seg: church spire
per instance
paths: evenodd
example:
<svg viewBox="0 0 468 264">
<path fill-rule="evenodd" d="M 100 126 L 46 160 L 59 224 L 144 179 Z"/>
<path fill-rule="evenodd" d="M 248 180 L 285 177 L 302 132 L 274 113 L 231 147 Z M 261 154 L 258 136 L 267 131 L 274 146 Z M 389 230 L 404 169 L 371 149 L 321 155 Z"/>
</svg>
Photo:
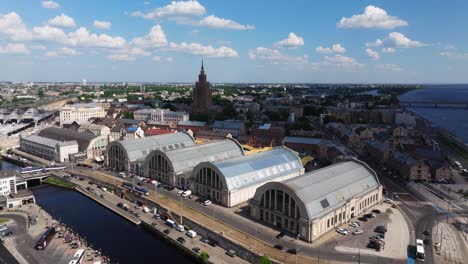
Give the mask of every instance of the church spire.
<svg viewBox="0 0 468 264">
<path fill-rule="evenodd" d="M 202 72 L 204 72 L 204 67 L 203 60 L 202 58 L 201 71 Z"/>
</svg>

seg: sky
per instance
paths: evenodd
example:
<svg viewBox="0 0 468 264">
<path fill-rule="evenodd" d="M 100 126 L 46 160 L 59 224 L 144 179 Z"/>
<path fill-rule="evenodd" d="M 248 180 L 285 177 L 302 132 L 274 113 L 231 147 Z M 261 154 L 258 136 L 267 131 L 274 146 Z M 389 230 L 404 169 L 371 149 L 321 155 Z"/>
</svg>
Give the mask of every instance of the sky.
<svg viewBox="0 0 468 264">
<path fill-rule="evenodd" d="M 136 0 L 56 0 L 52 1 L 34 0 L 0 0 L 0 81 L 37 81 L 109 82 L 195 82 L 203 58 L 209 81 L 213 82 L 242 83 L 250 82 L 311 83 L 468 83 L 468 1 L 459 0 L 443 1 L 434 0 L 416 1 L 300 0 L 277 1 L 257 0 L 142 1 Z"/>
</svg>

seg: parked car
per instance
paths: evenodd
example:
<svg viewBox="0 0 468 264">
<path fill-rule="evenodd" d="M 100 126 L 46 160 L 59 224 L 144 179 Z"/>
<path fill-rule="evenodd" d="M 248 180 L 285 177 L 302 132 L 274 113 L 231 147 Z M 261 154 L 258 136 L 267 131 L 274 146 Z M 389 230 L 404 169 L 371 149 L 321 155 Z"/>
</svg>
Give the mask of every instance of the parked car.
<svg viewBox="0 0 468 264">
<path fill-rule="evenodd" d="M 198 247 L 193 247 L 192 250 L 193 251 L 197 253 L 200 253 L 200 248 Z"/>
<path fill-rule="evenodd" d="M 296 255 L 298 251 L 298 250 L 294 248 L 291 248 L 289 249 L 285 252 L 289 252 L 288 253 Z"/>
<path fill-rule="evenodd" d="M 84 181 L 85 179 L 81 177 L 79 179 L 80 181 Z"/>
<path fill-rule="evenodd" d="M 423 233 L 423 234 L 428 236 L 429 234 L 430 236 L 430 232 L 427 230 L 426 229 Z"/>
<path fill-rule="evenodd" d="M 209 241 L 209 239 L 205 237 L 201 237 L 200 240 L 200 241 L 204 243 L 208 243 Z"/>
<path fill-rule="evenodd" d="M 203 203 L 205 206 L 209 205 L 213 202 L 210 200 L 205 200 Z"/>
<path fill-rule="evenodd" d="M 277 244 L 273 246 L 276 247 L 274 248 L 281 250 L 283 250 L 284 247 L 281 245 Z"/>
<path fill-rule="evenodd" d="M 218 244 L 218 242 L 213 240 L 209 240 L 208 244 L 213 247 L 216 247 Z"/>
<path fill-rule="evenodd" d="M 350 232 L 346 229 L 340 228 L 339 228 L 336 230 L 339 234 L 346 235 Z"/>
<path fill-rule="evenodd" d="M 186 242 L 184 238 L 183 237 L 179 237 L 178 239 L 177 237 L 177 241 L 182 244 L 185 244 Z"/>
<path fill-rule="evenodd" d="M 230 249 L 230 250 L 227 251 L 226 254 L 227 255 L 231 257 L 235 257 L 237 254 L 235 250 Z"/>
<path fill-rule="evenodd" d="M 393 204 L 393 200 L 391 199 L 387 199 L 383 202 L 390 204 Z"/>
<path fill-rule="evenodd" d="M 164 234 L 169 235 L 170 234 L 170 230 L 166 229 L 163 231 Z"/>
<path fill-rule="evenodd" d="M 354 235 L 358 235 L 363 234 L 363 230 L 359 229 L 360 230 L 356 230 L 351 233 Z"/>
<path fill-rule="evenodd" d="M 379 214 L 382 212 L 378 209 L 375 209 L 371 211 L 374 213 Z"/>
<path fill-rule="evenodd" d="M 355 223 L 357 222 L 353 222 L 349 224 L 349 226 L 354 227 L 359 227 L 359 224 Z"/>
<path fill-rule="evenodd" d="M 368 220 L 369 219 L 365 217 L 361 217 L 357 219 L 361 220 L 359 221 L 367 222 Z"/>
<path fill-rule="evenodd" d="M 284 235 L 284 232 L 280 232 L 276 237 L 276 238 L 281 239 L 283 236 L 284 238 L 285 233 Z"/>
</svg>

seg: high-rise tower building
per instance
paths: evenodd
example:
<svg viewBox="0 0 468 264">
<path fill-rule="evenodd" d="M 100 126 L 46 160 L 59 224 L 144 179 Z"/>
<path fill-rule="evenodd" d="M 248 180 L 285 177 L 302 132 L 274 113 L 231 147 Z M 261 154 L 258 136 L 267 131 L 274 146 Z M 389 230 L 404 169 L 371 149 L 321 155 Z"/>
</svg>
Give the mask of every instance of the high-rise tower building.
<svg viewBox="0 0 468 264">
<path fill-rule="evenodd" d="M 210 85 L 205 74 L 204 69 L 203 61 L 202 60 L 201 70 L 193 92 L 192 113 L 197 114 L 208 114 L 208 109 L 212 104 L 212 92 L 209 86 Z"/>
</svg>

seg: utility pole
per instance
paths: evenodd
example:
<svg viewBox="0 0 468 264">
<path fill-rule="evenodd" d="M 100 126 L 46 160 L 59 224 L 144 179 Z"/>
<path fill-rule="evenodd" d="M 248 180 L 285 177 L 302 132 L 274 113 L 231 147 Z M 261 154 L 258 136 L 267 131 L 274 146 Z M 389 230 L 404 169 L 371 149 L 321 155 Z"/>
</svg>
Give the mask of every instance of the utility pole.
<svg viewBox="0 0 468 264">
<path fill-rule="evenodd" d="M 180 195 L 181 199 L 181 225 L 183 225 L 183 197 L 184 196 Z"/>
</svg>

